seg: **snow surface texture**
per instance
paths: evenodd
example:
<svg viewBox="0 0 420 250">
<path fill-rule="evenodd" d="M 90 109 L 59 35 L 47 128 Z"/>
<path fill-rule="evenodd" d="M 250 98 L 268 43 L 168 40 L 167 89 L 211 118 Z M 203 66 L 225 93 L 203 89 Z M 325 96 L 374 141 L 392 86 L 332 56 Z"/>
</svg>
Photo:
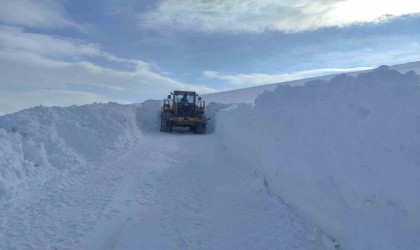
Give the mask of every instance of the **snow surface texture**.
<svg viewBox="0 0 420 250">
<path fill-rule="evenodd" d="M 216 131 L 218 136 L 236 152 L 236 156 L 246 158 L 248 162 L 253 162 L 257 172 L 264 176 L 270 191 L 301 211 L 311 220 L 339 242 L 343 249 L 417 249 L 420 244 L 420 168 L 420 77 L 412 72 L 401 74 L 384 66 L 371 72 L 354 77 L 344 75 L 338 76 L 328 82 L 322 81 L 312 81 L 301 87 L 280 86 L 273 92 L 266 92 L 258 97 L 254 108 L 248 105 L 240 105 L 235 108 L 218 114 Z"/>
<path fill-rule="evenodd" d="M 195 135 L 181 131 L 170 134 L 158 132 L 161 101 L 147 101 L 140 105 L 98 104 L 65 108 L 51 108 L 39 107 L 0 117 L 0 249 L 329 249 L 418 249 L 420 230 L 420 104 L 419 76 L 411 72 L 402 74 L 384 67 L 354 77 L 341 75 L 329 81 L 314 81 L 301 86 L 280 86 L 259 96 L 253 104 L 230 105 L 214 103 L 208 104 L 206 113 L 209 118 L 209 135 Z"/>
<path fill-rule="evenodd" d="M 86 168 L 86 159 L 92 160 L 99 159 L 108 151 L 123 148 L 128 144 L 133 144 L 134 135 L 138 132 L 133 113 L 134 107 L 115 104 L 98 104 L 78 107 L 60 108 L 51 108 L 39 107 L 0 117 L 0 148 L 2 153 L 0 157 L 0 200 L 7 196 L 16 195 L 15 191 L 27 188 L 32 184 L 41 183 L 50 178 L 57 173 L 65 171 L 75 171 Z"/>
</svg>

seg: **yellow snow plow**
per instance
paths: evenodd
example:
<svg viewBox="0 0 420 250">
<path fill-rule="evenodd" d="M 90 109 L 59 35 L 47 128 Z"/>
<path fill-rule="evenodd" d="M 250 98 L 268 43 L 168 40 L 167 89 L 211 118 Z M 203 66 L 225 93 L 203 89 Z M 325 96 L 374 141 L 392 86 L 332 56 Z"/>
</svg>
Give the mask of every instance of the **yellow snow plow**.
<svg viewBox="0 0 420 250">
<path fill-rule="evenodd" d="M 204 134 L 206 131 L 207 121 L 206 117 L 204 113 L 205 107 L 205 101 L 202 101 L 196 92 L 176 90 L 169 95 L 168 95 L 167 99 L 164 99 L 163 105 L 161 113 L 161 121 L 160 132 L 172 132 L 173 127 L 189 127 L 190 131 L 191 131 L 197 134 Z"/>
</svg>

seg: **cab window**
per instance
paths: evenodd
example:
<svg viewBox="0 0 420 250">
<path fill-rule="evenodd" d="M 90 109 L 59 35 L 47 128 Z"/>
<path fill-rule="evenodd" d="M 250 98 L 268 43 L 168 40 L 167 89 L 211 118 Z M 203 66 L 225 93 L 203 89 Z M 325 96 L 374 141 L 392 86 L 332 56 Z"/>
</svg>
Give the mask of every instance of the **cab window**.
<svg viewBox="0 0 420 250">
<path fill-rule="evenodd" d="M 182 94 L 176 94 L 174 95 L 174 99 L 176 103 L 195 103 L 195 95 L 186 93 L 186 95 Z"/>
</svg>

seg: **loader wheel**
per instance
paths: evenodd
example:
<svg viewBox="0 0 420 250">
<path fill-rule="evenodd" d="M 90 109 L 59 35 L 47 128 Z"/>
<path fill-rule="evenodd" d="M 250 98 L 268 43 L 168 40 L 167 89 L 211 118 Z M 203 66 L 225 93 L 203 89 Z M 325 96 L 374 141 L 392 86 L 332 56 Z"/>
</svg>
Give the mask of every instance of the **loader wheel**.
<svg viewBox="0 0 420 250">
<path fill-rule="evenodd" d="M 161 115 L 161 122 L 160 131 L 163 132 L 172 132 L 172 124 L 168 119 L 167 114 L 162 112 Z"/>
<path fill-rule="evenodd" d="M 195 128 L 195 129 L 194 133 L 199 134 L 205 134 L 206 132 L 206 124 L 207 126 L 206 122 L 207 120 L 205 116 L 203 116 L 202 123 L 198 124 Z"/>
<path fill-rule="evenodd" d="M 206 128 L 204 124 L 199 124 L 196 128 L 194 132 L 196 133 L 194 134 L 205 134 L 206 132 Z"/>
<path fill-rule="evenodd" d="M 190 126 L 189 129 L 190 132 L 195 132 L 196 128 L 195 126 Z"/>
</svg>

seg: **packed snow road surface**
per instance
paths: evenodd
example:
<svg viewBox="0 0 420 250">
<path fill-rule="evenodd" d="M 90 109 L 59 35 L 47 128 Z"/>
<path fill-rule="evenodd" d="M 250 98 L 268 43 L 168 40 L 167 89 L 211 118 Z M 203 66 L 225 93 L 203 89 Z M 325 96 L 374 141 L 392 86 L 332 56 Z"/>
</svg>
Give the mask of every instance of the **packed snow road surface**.
<svg viewBox="0 0 420 250">
<path fill-rule="evenodd" d="M 127 162 L 138 162 L 139 170 L 132 175 L 127 188 L 122 192 L 123 198 L 118 195 L 113 210 L 122 212 L 112 221 L 105 220 L 100 228 L 106 228 L 107 232 L 98 232 L 96 249 L 253 249 L 260 248 L 273 249 L 281 247 L 285 249 L 326 249 L 321 244 L 320 233 L 309 225 L 294 211 L 277 199 L 268 194 L 261 179 L 257 176 L 243 170 L 245 163 L 230 159 L 226 149 L 220 147 L 214 137 L 210 136 L 199 137 L 188 134 L 184 135 L 174 134 L 169 136 L 151 135 L 153 139 L 147 154 L 140 158 L 138 153 L 134 151 L 130 157 L 126 158 Z M 156 153 L 156 144 L 161 145 Z"/>
<path fill-rule="evenodd" d="M 270 194 L 260 176 L 244 170 L 251 167 L 236 159 L 232 159 L 226 149 L 217 143 L 216 137 L 210 135 L 198 137 L 190 134 L 158 134 L 152 134 L 142 137 L 138 144 L 125 152 L 114 152 L 107 155 L 106 159 L 91 163 L 89 169 L 81 173 L 75 172 L 55 177 L 40 187 L 29 192 L 20 200 L 7 207 L 2 207 L 2 218 L 7 219 L 2 224 L 2 235 L 0 239 L 0 249 L 245 249 L 325 249 L 319 230 L 305 222 L 297 213 L 277 198 Z"/>
</svg>

